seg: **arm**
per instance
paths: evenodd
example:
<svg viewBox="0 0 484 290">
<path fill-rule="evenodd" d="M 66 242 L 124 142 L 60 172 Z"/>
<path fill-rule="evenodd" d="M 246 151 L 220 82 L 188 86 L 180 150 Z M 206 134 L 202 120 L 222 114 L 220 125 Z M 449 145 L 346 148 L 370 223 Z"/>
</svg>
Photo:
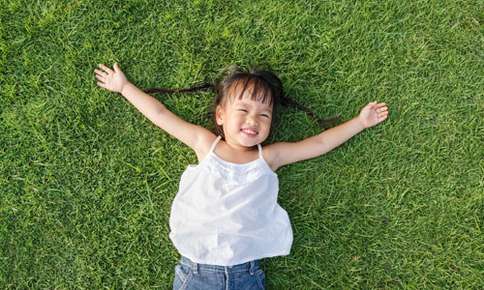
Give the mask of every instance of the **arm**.
<svg viewBox="0 0 484 290">
<path fill-rule="evenodd" d="M 101 63 L 99 69 L 95 69 L 96 77 L 98 80 L 98 85 L 108 90 L 120 93 L 146 117 L 153 123 L 197 152 L 197 156 L 207 142 L 206 140 L 211 138 L 213 134 L 203 127 L 189 123 L 180 118 L 167 109 L 163 104 L 151 96 L 145 93 L 127 80 L 127 79 L 116 63 L 112 70 Z"/>
<path fill-rule="evenodd" d="M 376 125 L 386 119 L 388 115 L 388 109 L 385 103 L 381 103 L 371 102 L 363 108 L 358 116 L 340 125 L 325 131 L 317 135 L 310 137 L 298 142 L 282 142 L 269 145 L 272 152 L 272 168 L 276 169 L 282 166 L 292 163 L 316 157 L 324 154 L 334 149 L 352 137 L 365 129 Z"/>
</svg>

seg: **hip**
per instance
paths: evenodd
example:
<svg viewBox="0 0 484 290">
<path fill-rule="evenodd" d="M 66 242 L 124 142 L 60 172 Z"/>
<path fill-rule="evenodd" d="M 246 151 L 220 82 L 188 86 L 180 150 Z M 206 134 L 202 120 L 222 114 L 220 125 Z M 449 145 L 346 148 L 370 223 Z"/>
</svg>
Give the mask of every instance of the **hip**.
<svg viewBox="0 0 484 290">
<path fill-rule="evenodd" d="M 265 274 L 260 265 L 260 260 L 255 260 L 240 264 L 231 266 L 225 266 L 197 263 L 184 256 L 182 256 L 179 262 L 175 267 L 175 278 L 173 284 L 173 290 L 194 289 L 209 289 L 213 290 L 240 289 L 265 289 Z"/>
</svg>

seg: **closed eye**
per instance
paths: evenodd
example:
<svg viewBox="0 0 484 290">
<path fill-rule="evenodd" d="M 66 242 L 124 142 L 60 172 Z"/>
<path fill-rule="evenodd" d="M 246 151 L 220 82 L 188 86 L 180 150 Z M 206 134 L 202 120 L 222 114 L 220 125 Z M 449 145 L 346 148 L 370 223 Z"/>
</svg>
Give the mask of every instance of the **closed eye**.
<svg viewBox="0 0 484 290">
<path fill-rule="evenodd" d="M 261 114 L 261 116 L 268 118 L 269 118 L 269 115 L 265 114 Z"/>
<path fill-rule="evenodd" d="M 239 109 L 237 111 L 249 112 L 247 110 L 243 109 Z"/>
</svg>

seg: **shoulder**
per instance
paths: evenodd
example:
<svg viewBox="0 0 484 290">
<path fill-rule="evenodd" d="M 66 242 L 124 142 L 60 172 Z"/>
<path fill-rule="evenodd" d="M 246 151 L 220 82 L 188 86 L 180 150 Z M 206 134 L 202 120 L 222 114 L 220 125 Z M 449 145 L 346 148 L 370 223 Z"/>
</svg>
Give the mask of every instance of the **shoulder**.
<svg viewBox="0 0 484 290">
<path fill-rule="evenodd" d="M 195 152 L 197 156 L 198 161 L 201 162 L 209 152 L 211 146 L 217 137 L 215 134 L 208 130 L 206 130 L 199 136 L 197 144 L 194 149 Z"/>
<path fill-rule="evenodd" d="M 278 162 L 278 155 L 280 144 L 278 143 L 272 143 L 274 144 L 269 144 L 262 147 L 262 151 L 264 160 L 267 162 L 270 167 L 274 172 L 281 166 Z"/>
</svg>

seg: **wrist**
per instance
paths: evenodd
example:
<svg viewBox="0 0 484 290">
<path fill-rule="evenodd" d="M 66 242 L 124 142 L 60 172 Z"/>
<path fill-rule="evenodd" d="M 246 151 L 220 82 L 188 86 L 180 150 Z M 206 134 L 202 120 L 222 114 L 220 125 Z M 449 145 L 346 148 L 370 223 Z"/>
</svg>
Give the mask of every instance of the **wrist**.
<svg viewBox="0 0 484 290">
<path fill-rule="evenodd" d="M 122 85 L 120 90 L 119 91 L 120 94 L 124 96 L 127 96 L 125 95 L 126 89 L 132 84 L 128 81 L 126 82 Z"/>
<path fill-rule="evenodd" d="M 358 116 L 355 118 L 355 122 L 360 130 L 361 131 L 362 131 L 368 127 L 366 126 L 364 121 L 362 120 L 360 116 Z"/>
</svg>

